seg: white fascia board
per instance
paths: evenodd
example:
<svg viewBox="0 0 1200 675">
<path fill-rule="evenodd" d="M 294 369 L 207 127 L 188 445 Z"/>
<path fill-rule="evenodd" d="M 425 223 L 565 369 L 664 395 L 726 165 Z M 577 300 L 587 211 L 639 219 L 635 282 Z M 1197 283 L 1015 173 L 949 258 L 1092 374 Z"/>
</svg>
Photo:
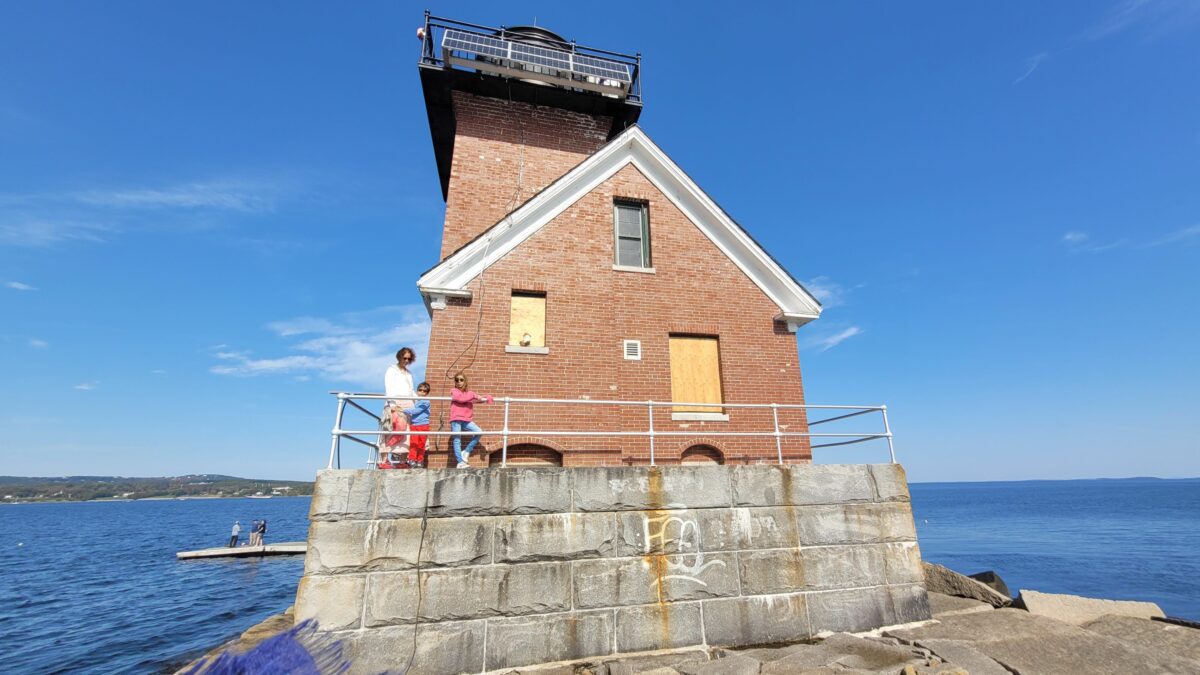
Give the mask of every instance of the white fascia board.
<svg viewBox="0 0 1200 675">
<path fill-rule="evenodd" d="M 452 289 L 464 290 L 470 281 L 572 205 L 630 163 L 644 175 L 778 306 L 783 314 L 816 318 L 821 312 L 820 304 L 785 272 L 735 223 L 638 127 L 630 127 L 611 143 L 576 167 L 470 244 L 424 275 L 417 282 L 423 293 L 434 289 L 443 294 Z"/>
</svg>

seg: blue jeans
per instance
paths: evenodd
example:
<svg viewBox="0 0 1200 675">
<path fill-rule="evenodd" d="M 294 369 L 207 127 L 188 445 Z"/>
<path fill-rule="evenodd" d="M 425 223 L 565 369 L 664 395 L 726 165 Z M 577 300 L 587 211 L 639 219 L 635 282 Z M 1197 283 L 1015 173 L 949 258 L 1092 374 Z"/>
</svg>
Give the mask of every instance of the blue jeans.
<svg viewBox="0 0 1200 675">
<path fill-rule="evenodd" d="M 451 431 L 454 432 L 464 431 L 475 432 L 475 435 L 470 436 L 465 451 L 461 449 L 462 436 L 453 436 L 453 447 L 456 458 L 458 462 L 466 462 L 466 456 L 470 454 L 480 439 L 481 428 L 472 421 L 451 421 Z"/>
</svg>

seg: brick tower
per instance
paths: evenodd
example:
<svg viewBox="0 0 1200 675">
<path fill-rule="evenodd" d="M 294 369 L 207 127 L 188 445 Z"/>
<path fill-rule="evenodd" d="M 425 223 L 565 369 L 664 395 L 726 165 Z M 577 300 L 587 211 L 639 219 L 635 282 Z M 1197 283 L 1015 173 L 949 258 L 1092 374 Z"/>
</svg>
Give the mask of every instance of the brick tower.
<svg viewBox="0 0 1200 675">
<path fill-rule="evenodd" d="M 470 464 L 523 463 L 578 465 L 645 464 L 698 463 L 805 462 L 812 456 L 806 438 L 731 435 L 772 432 L 774 410 L 727 408 L 720 403 L 804 403 L 794 330 L 819 315 L 821 306 L 635 125 L 642 109 L 639 81 L 640 58 L 582 47 L 540 27 L 491 28 L 427 18 L 419 69 L 446 209 L 440 262 L 417 281 L 433 320 L 425 372 L 436 396 L 449 395 L 453 373 L 466 372 L 472 389 L 499 397 L 552 399 L 669 402 L 654 409 L 655 439 L 611 433 L 647 431 L 651 417 L 645 405 L 510 403 L 508 427 L 507 448 L 497 432 L 504 428 L 503 405 L 476 406 L 476 420 L 488 433 Z M 803 410 L 777 410 L 781 429 L 807 431 Z M 449 430 L 445 406 L 435 406 L 433 428 Z M 443 438 L 430 466 L 446 466 L 448 440 Z M 603 435 L 569 436 L 538 433 L 546 431 L 588 431 Z M 711 405 L 672 406 L 670 401 Z"/>
</svg>

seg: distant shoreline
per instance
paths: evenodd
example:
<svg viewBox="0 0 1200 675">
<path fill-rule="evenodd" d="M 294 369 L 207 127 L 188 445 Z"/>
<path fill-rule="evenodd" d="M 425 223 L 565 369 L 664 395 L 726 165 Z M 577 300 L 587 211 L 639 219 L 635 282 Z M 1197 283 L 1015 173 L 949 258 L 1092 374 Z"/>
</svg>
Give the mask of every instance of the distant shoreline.
<svg viewBox="0 0 1200 675">
<path fill-rule="evenodd" d="M 258 498 L 312 495 L 313 482 L 263 479 L 250 479 L 218 474 L 193 474 L 184 476 L 164 477 L 81 476 L 41 477 L 0 476 L 0 503 L 24 503 L 161 500 L 177 499 Z"/>
<path fill-rule="evenodd" d="M 8 500 L 0 501 L 0 505 L 59 504 L 138 502 L 143 501 L 181 501 L 204 500 L 235 499 L 280 499 L 309 498 L 313 495 L 281 495 L 257 497 L 245 495 L 238 496 L 216 495 L 188 495 L 190 496 L 166 497 L 159 496 L 136 498 L 116 498 L 77 500 L 39 500 L 17 501 Z"/>
</svg>

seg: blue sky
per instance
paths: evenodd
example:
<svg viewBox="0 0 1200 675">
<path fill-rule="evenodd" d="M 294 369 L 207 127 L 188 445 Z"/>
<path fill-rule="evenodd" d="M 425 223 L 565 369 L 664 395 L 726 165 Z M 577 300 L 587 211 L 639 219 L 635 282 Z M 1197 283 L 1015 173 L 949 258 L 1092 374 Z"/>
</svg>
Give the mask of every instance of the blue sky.
<svg viewBox="0 0 1200 675">
<path fill-rule="evenodd" d="M 797 3 L 788 7 L 640 4 L 635 15 L 565 3 L 453 3 L 433 11 L 488 25 L 536 22 L 592 46 L 644 53 L 646 107 L 640 123 L 657 142 L 826 304 L 825 315 L 797 336 L 810 403 L 887 403 L 900 456 L 915 481 L 1200 475 L 1198 319 L 1200 288 L 1200 4 L 1125 0 L 1111 2 L 907 3 Z M 422 349 L 428 323 L 413 281 L 437 260 L 443 207 L 416 70 L 421 3 L 75 3 L 41 2 L 0 6 L 0 164 L 0 474 L 178 474 L 198 471 L 305 480 L 324 462 L 334 409 L 330 389 L 377 390 L 388 355 L 403 343 Z M 818 462 L 879 460 L 882 448 L 822 452 Z"/>
</svg>

